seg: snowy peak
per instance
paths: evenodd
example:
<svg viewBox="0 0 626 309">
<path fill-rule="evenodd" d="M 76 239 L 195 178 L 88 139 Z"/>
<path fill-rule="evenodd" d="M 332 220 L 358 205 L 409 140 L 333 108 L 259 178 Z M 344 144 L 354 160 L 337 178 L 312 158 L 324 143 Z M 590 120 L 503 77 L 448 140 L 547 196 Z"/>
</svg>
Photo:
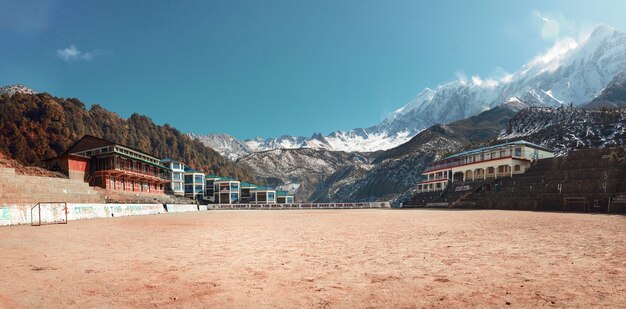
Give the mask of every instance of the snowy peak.
<svg viewBox="0 0 626 309">
<path fill-rule="evenodd" d="M 0 95 L 7 93 L 9 96 L 13 96 L 15 93 L 28 94 L 33 95 L 31 94 L 35 94 L 39 93 L 21 84 L 16 84 L 12 85 L 9 85 L 1 87 L 0 88 Z"/>
<path fill-rule="evenodd" d="M 246 144 L 238 140 L 234 137 L 230 135 L 226 134 L 218 134 L 198 135 L 190 132 L 189 136 L 193 139 L 198 139 L 202 142 L 207 146 L 213 149 L 230 160 L 234 161 L 243 156 L 249 155 L 254 152 Z"/>
<path fill-rule="evenodd" d="M 358 152 L 368 152 L 391 149 L 406 142 L 423 130 L 435 124 L 446 124 L 473 116 L 503 104 L 517 110 L 529 107 L 543 107 L 580 106 L 589 102 L 598 96 L 617 75 L 626 71 L 626 33 L 606 25 L 600 25 L 578 39 L 570 38 L 559 39 L 548 51 L 539 54 L 515 72 L 498 78 L 482 78 L 478 76 L 464 77 L 432 88 L 425 88 L 412 100 L 404 106 L 396 110 L 380 123 L 368 128 L 359 128 L 347 131 L 336 131 L 322 138 L 316 135 L 310 138 L 303 137 L 283 136 L 278 138 L 258 139 L 243 142 L 254 152 L 280 148 L 318 148 L 336 151 Z"/>
</svg>

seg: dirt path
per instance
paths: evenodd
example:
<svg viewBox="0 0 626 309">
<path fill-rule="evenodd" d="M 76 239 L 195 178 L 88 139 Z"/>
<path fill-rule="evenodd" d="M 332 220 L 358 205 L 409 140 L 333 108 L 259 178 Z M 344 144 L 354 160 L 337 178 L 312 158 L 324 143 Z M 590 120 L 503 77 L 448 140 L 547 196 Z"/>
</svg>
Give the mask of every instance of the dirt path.
<svg viewBox="0 0 626 309">
<path fill-rule="evenodd" d="M 626 216 L 500 211 L 358 210 L 288 211 L 217 211 L 76 221 L 68 224 L 37 227 L 23 226 L 0 228 L 0 307 L 238 307 L 316 307 L 506 307 L 626 307 Z"/>
</svg>

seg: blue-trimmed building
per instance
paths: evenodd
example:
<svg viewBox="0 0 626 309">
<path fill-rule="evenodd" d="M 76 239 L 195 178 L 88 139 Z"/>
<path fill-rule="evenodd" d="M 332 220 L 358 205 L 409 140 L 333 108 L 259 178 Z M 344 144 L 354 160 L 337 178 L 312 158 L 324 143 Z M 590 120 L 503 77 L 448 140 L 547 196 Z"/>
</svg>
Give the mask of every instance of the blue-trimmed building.
<svg viewBox="0 0 626 309">
<path fill-rule="evenodd" d="M 201 172 L 188 167 L 186 166 L 184 176 L 184 186 L 185 196 L 191 198 L 195 200 L 200 200 L 204 199 L 205 183 L 205 175 Z"/>
</svg>

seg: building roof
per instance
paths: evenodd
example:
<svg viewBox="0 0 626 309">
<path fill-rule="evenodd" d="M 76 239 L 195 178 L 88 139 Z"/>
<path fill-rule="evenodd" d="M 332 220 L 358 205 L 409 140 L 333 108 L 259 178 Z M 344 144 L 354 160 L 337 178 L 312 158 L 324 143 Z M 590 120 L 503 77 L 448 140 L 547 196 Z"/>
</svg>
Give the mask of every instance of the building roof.
<svg viewBox="0 0 626 309">
<path fill-rule="evenodd" d="M 184 171 L 186 173 L 203 173 L 199 171 L 191 168 L 187 166 L 185 166 Z"/>
<path fill-rule="evenodd" d="M 285 191 L 278 191 L 276 192 L 277 196 L 283 197 L 282 196 L 288 197 L 286 196 L 293 196 L 287 193 L 289 192 Z"/>
<path fill-rule="evenodd" d="M 270 187 L 264 186 L 258 186 L 252 190 L 257 191 L 276 191 L 275 189 Z"/>
<path fill-rule="evenodd" d="M 180 163 L 185 164 L 181 161 L 170 158 L 165 158 L 160 160 L 161 163 Z"/>
<path fill-rule="evenodd" d="M 484 151 L 502 147 L 504 146 L 521 145 L 528 146 L 534 148 L 551 152 L 555 152 L 552 150 L 547 148 L 524 140 L 517 140 L 519 141 L 508 142 L 506 143 L 483 147 L 462 152 L 449 156 L 443 159 L 443 160 L 457 157 L 479 153 Z"/>
<path fill-rule="evenodd" d="M 43 161 L 46 161 L 62 157 L 66 155 L 73 154 L 80 152 L 103 147 L 108 146 L 120 146 L 134 151 L 146 156 L 150 157 L 155 160 L 160 160 L 156 156 L 145 152 L 137 148 L 126 145 L 108 140 L 95 136 L 86 134 L 66 149 L 67 150 L 57 157 L 50 158 Z M 144 162 L 164 168 L 166 167 L 146 160 L 138 159 Z"/>
<path fill-rule="evenodd" d="M 239 181 L 235 178 L 225 177 L 220 177 L 220 178 L 215 181 Z"/>
<path fill-rule="evenodd" d="M 249 188 L 247 187 L 251 188 L 254 188 L 259 187 L 257 185 L 252 183 L 246 182 L 241 182 L 240 187 L 245 188 L 243 187 Z"/>
</svg>

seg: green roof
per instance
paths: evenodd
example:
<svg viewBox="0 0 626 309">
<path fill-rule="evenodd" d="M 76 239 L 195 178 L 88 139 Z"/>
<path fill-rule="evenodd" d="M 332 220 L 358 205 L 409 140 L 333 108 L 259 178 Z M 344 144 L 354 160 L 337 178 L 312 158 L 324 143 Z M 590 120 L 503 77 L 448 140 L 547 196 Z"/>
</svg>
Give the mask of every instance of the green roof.
<svg viewBox="0 0 626 309">
<path fill-rule="evenodd" d="M 277 196 L 292 196 L 290 195 L 289 195 L 287 191 L 277 191 Z"/>
<path fill-rule="evenodd" d="M 255 190 L 260 191 L 275 191 L 275 189 L 271 187 L 263 186 L 257 186 L 255 189 Z"/>
<path fill-rule="evenodd" d="M 246 182 L 241 182 L 240 187 L 245 187 L 256 188 L 257 186 L 257 185 L 252 183 Z"/>
</svg>

